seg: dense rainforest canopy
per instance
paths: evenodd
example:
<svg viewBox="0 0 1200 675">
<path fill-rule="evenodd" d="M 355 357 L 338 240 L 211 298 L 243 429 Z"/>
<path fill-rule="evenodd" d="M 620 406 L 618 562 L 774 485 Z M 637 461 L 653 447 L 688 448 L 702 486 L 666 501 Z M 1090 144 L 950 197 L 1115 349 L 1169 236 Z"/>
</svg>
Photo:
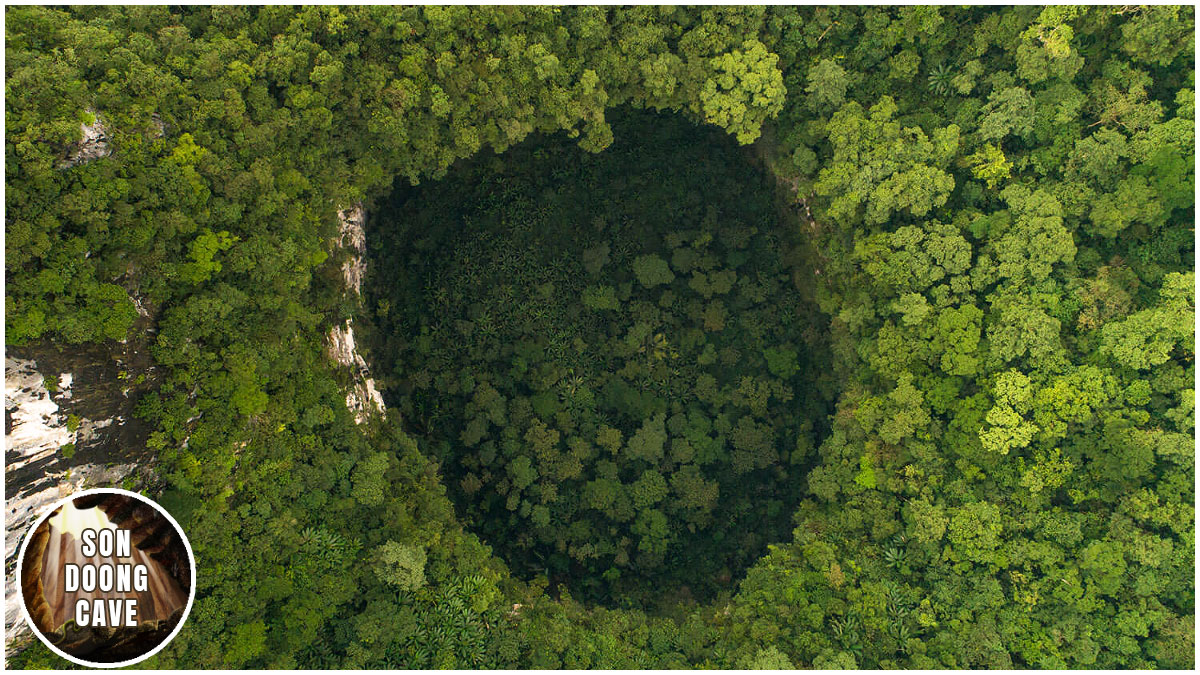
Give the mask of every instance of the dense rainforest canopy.
<svg viewBox="0 0 1200 675">
<path fill-rule="evenodd" d="M 414 435 L 431 439 L 425 450 L 440 461 L 448 492 L 466 510 L 462 517 L 518 571 L 542 572 L 599 602 L 640 602 L 671 588 L 698 595 L 729 583 L 733 566 L 742 569 L 766 552 L 765 544 L 786 538 L 814 444 L 814 419 L 823 429 L 828 412 L 818 385 L 832 385 L 823 368 L 827 321 L 799 289 L 812 289 L 813 258 L 795 218 L 781 217 L 772 179 L 751 164 L 733 138 L 668 115 L 615 113 L 613 143 L 600 154 L 588 153 L 566 138 L 527 141 L 501 155 L 455 167 L 443 180 L 397 192 L 391 203 L 381 206 L 367 238 L 380 253 L 367 267 L 375 295 L 377 343 L 372 359 L 385 368 L 393 405 Z"/>
<path fill-rule="evenodd" d="M 146 340 L 156 386 L 138 402 L 165 486 L 158 496 L 187 531 L 198 561 L 196 605 L 178 638 L 146 664 L 159 667 L 1192 667 L 1194 658 L 1194 9 L 1187 7 L 372 8 L 24 7 L 6 9 L 6 338 L 11 345 Z M 351 374 L 327 356 L 329 330 L 355 318 L 391 409 L 358 425 L 345 403 Z M 361 202 L 369 213 L 367 282 L 360 297 L 344 287 L 337 212 Z M 75 162 L 83 125 L 103 125 L 111 152 Z M 38 645 L 12 659 L 16 665 L 63 665 Z M 134 334 L 140 309 L 156 332 Z"/>
</svg>

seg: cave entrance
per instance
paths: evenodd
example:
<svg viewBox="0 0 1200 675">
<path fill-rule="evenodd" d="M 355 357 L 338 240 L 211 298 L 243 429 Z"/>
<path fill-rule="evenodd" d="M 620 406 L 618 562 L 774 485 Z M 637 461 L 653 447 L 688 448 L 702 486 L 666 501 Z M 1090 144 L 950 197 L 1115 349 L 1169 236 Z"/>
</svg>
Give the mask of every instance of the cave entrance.
<svg viewBox="0 0 1200 675">
<path fill-rule="evenodd" d="M 827 410 L 820 383 L 827 381 L 824 320 L 807 293 L 809 249 L 778 195 L 775 181 L 730 137 L 672 115 L 626 110 L 612 113 L 615 142 L 602 153 L 588 154 L 562 135 L 534 137 L 500 155 L 483 155 L 455 164 L 442 180 L 396 189 L 371 218 L 367 294 L 373 326 L 370 350 L 388 400 L 427 455 L 440 461 L 446 487 L 463 521 L 527 580 L 543 574 L 553 588 L 567 588 L 575 598 L 607 605 L 653 607 L 684 598 L 707 600 L 727 591 L 770 542 L 789 540 L 791 521 Z"/>
</svg>

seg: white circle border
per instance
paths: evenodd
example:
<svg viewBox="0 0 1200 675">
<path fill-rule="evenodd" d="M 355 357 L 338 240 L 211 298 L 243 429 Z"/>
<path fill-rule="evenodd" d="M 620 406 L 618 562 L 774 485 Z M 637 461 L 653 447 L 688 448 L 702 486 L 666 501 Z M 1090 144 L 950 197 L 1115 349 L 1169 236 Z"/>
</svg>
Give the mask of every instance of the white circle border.
<svg viewBox="0 0 1200 675">
<path fill-rule="evenodd" d="M 23 588 L 20 594 L 22 613 L 33 632 L 43 644 L 56 654 L 78 665 L 90 668 L 117 668 L 137 664 L 155 655 L 170 643 L 179 633 L 190 613 L 195 598 L 196 588 L 196 566 L 194 554 L 185 532 L 174 518 L 159 504 L 146 496 L 127 490 L 116 488 L 94 488 L 73 493 L 56 501 L 45 509 L 25 535 L 18 556 L 16 570 L 16 584 L 21 588 L 22 580 L 22 567 L 32 533 L 62 505 L 77 498 L 93 494 L 118 494 L 133 498 L 149 505 L 169 521 L 181 538 L 189 558 L 190 566 L 190 588 L 186 605 L 178 623 L 172 632 L 155 647 L 146 653 L 127 661 L 106 663 L 86 661 L 66 653 L 50 642 L 32 620 L 24 596 Z"/>
</svg>

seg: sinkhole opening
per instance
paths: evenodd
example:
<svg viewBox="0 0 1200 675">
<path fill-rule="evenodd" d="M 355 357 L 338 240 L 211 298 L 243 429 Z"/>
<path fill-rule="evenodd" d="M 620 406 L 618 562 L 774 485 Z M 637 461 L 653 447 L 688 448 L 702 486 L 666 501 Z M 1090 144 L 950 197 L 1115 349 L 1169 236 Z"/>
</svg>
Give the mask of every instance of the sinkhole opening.
<svg viewBox="0 0 1200 675">
<path fill-rule="evenodd" d="M 463 522 L 505 559 L 514 574 L 593 604 L 653 608 L 688 600 L 707 601 L 729 592 L 769 543 L 790 540 L 791 516 L 800 501 L 829 407 L 827 323 L 811 299 L 811 249 L 773 179 L 756 161 L 753 149 L 740 147 L 726 135 L 672 115 L 628 110 L 613 112 L 614 143 L 601 153 L 587 153 L 564 135 L 534 137 L 502 154 L 486 153 L 454 165 L 442 180 L 396 188 L 371 217 L 366 303 L 370 310 L 369 349 L 390 410 L 397 411 L 425 454 L 439 460 L 446 488 Z"/>
</svg>

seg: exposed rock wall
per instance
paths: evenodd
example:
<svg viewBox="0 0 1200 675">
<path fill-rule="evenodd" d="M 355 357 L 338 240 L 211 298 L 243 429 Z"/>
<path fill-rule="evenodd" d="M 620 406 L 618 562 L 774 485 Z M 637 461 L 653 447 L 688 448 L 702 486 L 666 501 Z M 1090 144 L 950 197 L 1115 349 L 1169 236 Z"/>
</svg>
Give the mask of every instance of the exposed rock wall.
<svg viewBox="0 0 1200 675">
<path fill-rule="evenodd" d="M 152 475 L 144 459 L 144 426 L 128 419 L 133 402 L 117 374 L 122 365 L 109 359 L 103 348 L 77 348 L 68 357 L 45 350 L 45 357 L 23 358 L 8 351 L 5 360 L 5 648 L 23 644 L 31 637 L 21 611 L 22 604 L 15 579 L 15 565 L 22 537 L 43 509 L 60 498 L 91 487 L 118 486 L 133 476 L 139 484 Z M 46 387 L 46 375 L 58 380 L 53 392 Z"/>
<path fill-rule="evenodd" d="M 330 356 L 341 365 L 350 368 L 354 376 L 354 384 L 346 396 L 347 407 L 355 414 L 356 422 L 362 424 L 374 413 L 384 414 L 385 406 L 381 393 L 377 389 L 374 381 L 369 375 L 369 368 L 364 358 L 356 351 L 352 320 L 348 320 L 343 326 L 336 326 L 331 330 L 329 338 L 329 348 Z"/>
<path fill-rule="evenodd" d="M 351 209 L 339 211 L 340 230 L 337 245 L 351 252 L 351 258 L 343 264 L 342 271 L 347 290 L 352 289 L 355 295 L 361 295 L 361 285 L 365 270 L 365 257 L 366 237 L 365 233 L 366 217 L 364 210 L 360 203 Z"/>
<path fill-rule="evenodd" d="M 71 146 L 66 155 L 58 164 L 58 168 L 63 169 L 74 167 L 110 155 L 112 152 L 107 131 L 99 114 L 92 110 L 87 110 L 94 118 L 91 124 L 81 123 L 82 139 Z"/>
<path fill-rule="evenodd" d="M 356 348 L 352 319 L 331 329 L 328 339 L 329 355 L 339 364 L 350 369 L 352 373 L 353 383 L 346 395 L 346 406 L 354 413 L 357 423 L 362 424 L 373 414 L 384 415 L 386 409 L 382 396 L 370 375 L 370 369 L 366 361 Z M 340 230 L 335 245 L 344 248 L 350 253 L 350 258 L 342 265 L 343 279 L 347 290 L 358 296 L 361 292 L 361 286 L 365 270 L 366 237 L 365 233 L 366 215 L 361 204 L 339 212 Z"/>
</svg>

